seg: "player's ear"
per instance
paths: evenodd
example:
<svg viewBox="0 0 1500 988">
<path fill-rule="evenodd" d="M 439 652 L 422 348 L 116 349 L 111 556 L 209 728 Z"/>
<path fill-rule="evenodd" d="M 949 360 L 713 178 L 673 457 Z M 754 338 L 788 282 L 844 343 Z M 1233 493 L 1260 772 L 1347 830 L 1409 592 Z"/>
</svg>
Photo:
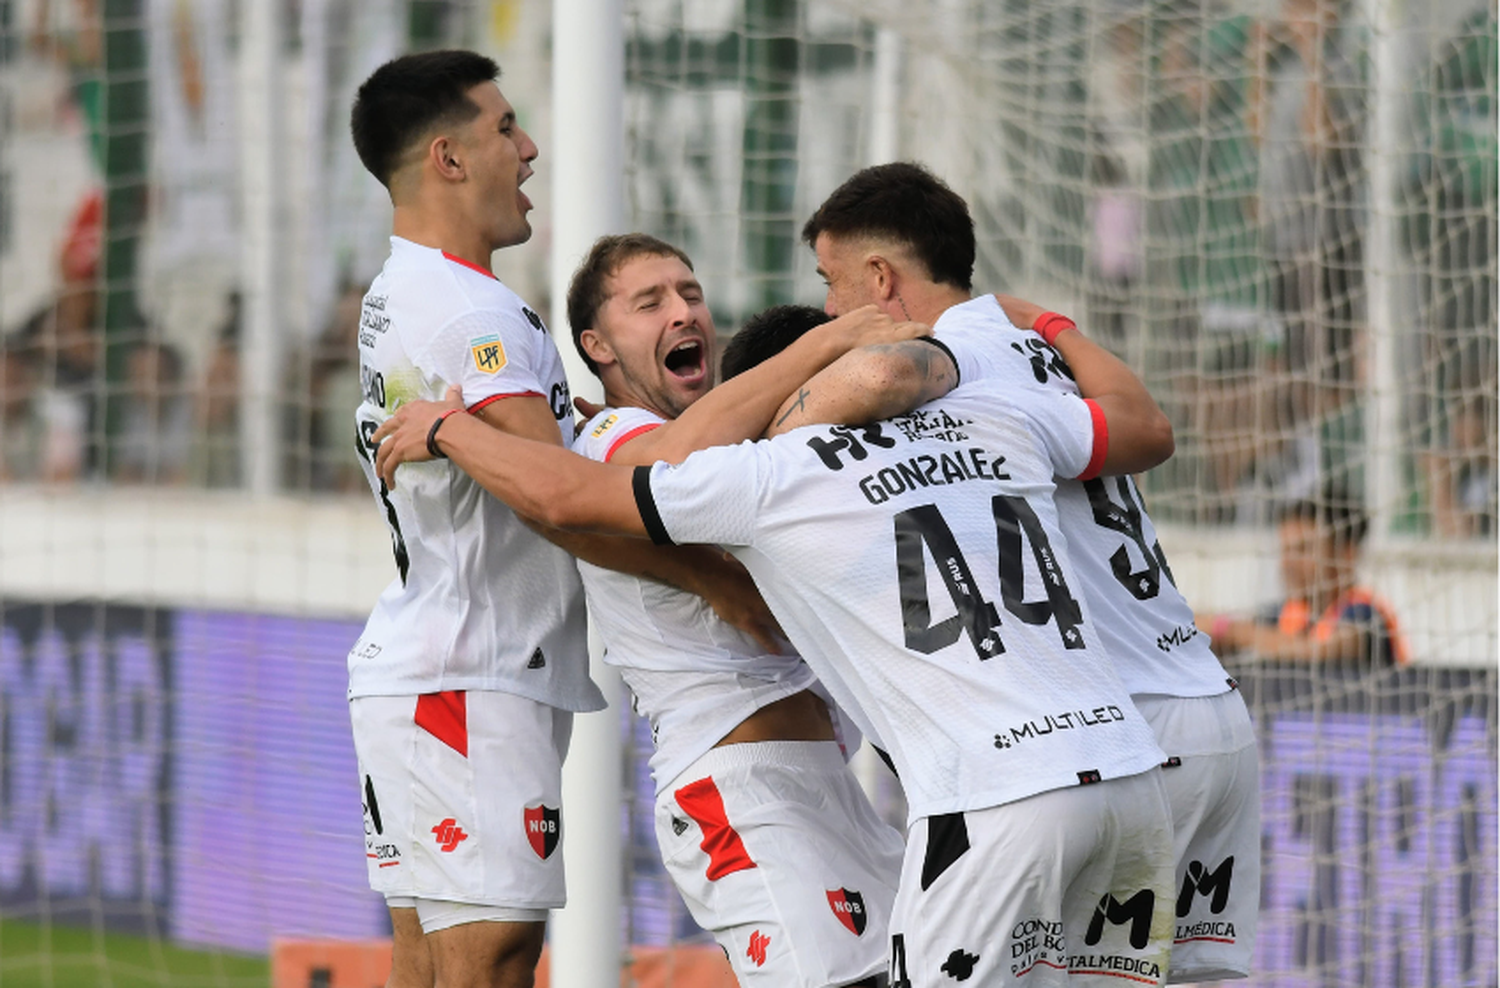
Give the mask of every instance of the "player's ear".
<svg viewBox="0 0 1500 988">
<path fill-rule="evenodd" d="M 457 142 L 447 135 L 439 135 L 431 140 L 427 147 L 427 159 L 439 176 L 450 181 L 461 181 L 467 176 L 463 159 L 462 150 Z"/>
<path fill-rule="evenodd" d="M 888 259 L 880 254 L 871 254 L 866 258 L 865 271 L 872 297 L 877 303 L 890 301 L 897 293 L 897 280 L 894 268 Z"/>
<path fill-rule="evenodd" d="M 591 328 L 583 331 L 580 335 L 579 339 L 585 353 L 598 365 L 603 366 L 615 362 L 615 355 L 612 348 L 604 337 L 595 330 Z"/>
</svg>

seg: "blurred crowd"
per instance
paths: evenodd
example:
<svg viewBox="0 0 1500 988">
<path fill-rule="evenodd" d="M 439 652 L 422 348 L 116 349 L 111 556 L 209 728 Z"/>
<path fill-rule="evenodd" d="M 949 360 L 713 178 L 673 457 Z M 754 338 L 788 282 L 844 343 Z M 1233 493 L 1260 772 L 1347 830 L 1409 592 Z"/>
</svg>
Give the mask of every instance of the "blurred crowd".
<svg viewBox="0 0 1500 988">
<path fill-rule="evenodd" d="M 1372 241 L 1370 28 L 1349 0 L 1279 0 L 1253 16 L 1204 0 L 1161 0 L 1133 5 L 1097 5 L 1095 55 L 1086 61 L 1088 211 L 1075 233 L 1088 259 L 1082 287 L 1088 328 L 1142 371 L 1177 426 L 1179 455 L 1148 479 L 1154 512 L 1199 524 L 1269 524 L 1330 485 L 1363 492 L 1372 451 L 1365 424 L 1373 381 L 1367 263 Z M 1452 0 L 1453 16 L 1402 34 L 1407 64 L 1395 197 L 1382 199 L 1397 217 L 1394 286 L 1401 435 L 1379 440 L 1400 449 L 1410 528 L 1450 536 L 1482 536 L 1496 531 L 1496 0 Z M 31 483 L 105 482 L 236 487 L 241 478 L 239 306 L 232 297 L 201 327 L 202 345 L 187 348 L 150 324 L 105 332 L 98 244 L 105 237 L 97 192 L 79 211 L 56 265 L 54 297 L 20 323 L 0 328 L 0 480 Z M 290 490 L 359 490 L 348 423 L 359 393 L 355 348 L 360 290 L 353 277 L 322 332 L 289 348 L 281 388 L 284 486 Z M 85 31 L 52 38 L 38 30 L 34 41 L 72 77 L 72 105 L 100 156 L 99 38 Z M 49 0 L 87 25 L 95 0 Z"/>
<path fill-rule="evenodd" d="M 1215 12 L 1196 3 L 1167 3 L 1155 17 L 1123 20 L 1112 27 L 1089 84 L 1093 100 L 1090 323 L 1147 374 L 1179 428 L 1179 455 L 1155 480 L 1169 515 L 1205 522 L 1269 522 L 1330 484 L 1363 491 L 1370 457 L 1363 412 L 1372 381 L 1366 266 L 1371 237 L 1370 141 L 1375 105 L 1369 66 L 1369 28 L 1351 5 L 1325 0 L 1281 0 L 1267 17 Z M 1430 33 L 1408 32 L 1400 55 L 1412 66 L 1393 155 L 1401 176 L 1386 214 L 1399 216 L 1391 285 L 1402 335 L 1396 353 L 1402 432 L 1380 440 L 1411 452 L 1405 477 L 1440 535 L 1476 535 L 1494 532 L 1496 502 L 1495 446 L 1496 16 L 1493 0 L 1482 0 L 1462 18 Z"/>
</svg>

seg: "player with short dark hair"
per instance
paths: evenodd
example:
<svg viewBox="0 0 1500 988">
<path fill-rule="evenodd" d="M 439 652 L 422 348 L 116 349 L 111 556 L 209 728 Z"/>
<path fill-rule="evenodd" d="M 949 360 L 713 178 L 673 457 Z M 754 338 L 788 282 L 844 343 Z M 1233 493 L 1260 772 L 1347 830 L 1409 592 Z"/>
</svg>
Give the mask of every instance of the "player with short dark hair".
<svg viewBox="0 0 1500 988">
<path fill-rule="evenodd" d="M 815 307 L 789 304 L 773 306 L 747 319 L 726 345 L 720 361 L 721 377 L 727 381 L 761 363 L 771 355 L 779 353 L 810 330 L 829 321 L 831 317 Z"/>
<path fill-rule="evenodd" d="M 1169 758 L 1164 775 L 1174 810 L 1178 870 L 1177 921 L 1171 980 L 1194 981 L 1247 976 L 1253 948 L 1259 888 L 1259 784 L 1255 736 L 1244 701 L 1194 623 L 1193 613 L 1176 587 L 1140 492 L 1128 474 L 1155 465 L 1115 458 L 1092 479 L 1059 481 L 1056 496 L 1059 526 L 1068 539 L 1083 597 L 1092 606 L 1100 639 Z M 945 355 L 934 359 L 932 345 L 910 344 L 854 353 L 803 386 L 811 394 L 777 429 L 809 422 L 863 422 L 890 403 L 942 394 L 956 382 L 980 384 L 1017 402 L 1057 393 L 1099 397 L 1098 368 L 1119 362 L 1077 332 L 1072 320 L 1005 296 L 971 298 L 968 287 L 973 263 L 973 226 L 962 198 L 917 164 L 865 168 L 831 194 L 804 231 L 828 287 L 825 309 L 831 314 L 873 303 L 889 313 L 930 322 Z M 1152 401 L 1112 420 L 1158 438 L 1150 446 L 1171 454 L 1171 425 Z M 920 198 L 935 205 L 924 213 L 887 209 L 888 204 Z M 901 382 L 906 385 L 874 388 L 867 381 Z"/>
</svg>

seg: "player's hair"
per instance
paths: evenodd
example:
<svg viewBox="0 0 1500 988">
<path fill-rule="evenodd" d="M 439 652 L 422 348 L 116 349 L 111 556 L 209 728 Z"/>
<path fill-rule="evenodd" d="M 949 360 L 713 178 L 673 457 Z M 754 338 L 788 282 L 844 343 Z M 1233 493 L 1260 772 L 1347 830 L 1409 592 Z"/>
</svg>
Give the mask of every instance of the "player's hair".
<svg viewBox="0 0 1500 988">
<path fill-rule="evenodd" d="M 1363 545 L 1369 530 L 1369 516 L 1364 506 L 1352 497 L 1343 485 L 1333 484 L 1327 487 L 1319 498 L 1294 501 L 1283 506 L 1278 517 L 1279 522 L 1295 521 L 1324 526 L 1329 533 L 1335 546 L 1351 546 L 1357 548 Z"/>
<path fill-rule="evenodd" d="M 974 224 L 964 200 L 924 167 L 907 161 L 868 167 L 850 177 L 830 195 L 807 222 L 802 231 L 803 240 L 812 248 L 821 232 L 837 238 L 870 237 L 895 241 L 909 248 L 933 281 L 970 291 L 976 252 Z"/>
<path fill-rule="evenodd" d="M 354 145 L 363 164 L 387 189 L 403 157 L 418 140 L 438 126 L 468 122 L 482 111 L 467 93 L 476 85 L 497 80 L 501 70 L 491 58 L 467 50 L 440 50 L 402 56 L 382 65 L 360 86 L 351 110 L 350 125 Z"/>
<path fill-rule="evenodd" d="M 640 256 L 677 257 L 692 271 L 693 262 L 681 249 L 644 232 L 603 236 L 596 241 L 572 277 L 566 300 L 567 317 L 570 324 L 572 338 L 579 355 L 591 372 L 598 376 L 598 365 L 588 356 L 581 342 L 581 334 L 593 327 L 600 310 L 608 299 L 607 281 L 627 263 Z"/>
<path fill-rule="evenodd" d="M 778 305 L 767 309 L 749 318 L 732 337 L 722 353 L 720 375 L 722 380 L 726 381 L 756 366 L 779 353 L 810 330 L 831 319 L 822 309 L 804 305 Z"/>
</svg>

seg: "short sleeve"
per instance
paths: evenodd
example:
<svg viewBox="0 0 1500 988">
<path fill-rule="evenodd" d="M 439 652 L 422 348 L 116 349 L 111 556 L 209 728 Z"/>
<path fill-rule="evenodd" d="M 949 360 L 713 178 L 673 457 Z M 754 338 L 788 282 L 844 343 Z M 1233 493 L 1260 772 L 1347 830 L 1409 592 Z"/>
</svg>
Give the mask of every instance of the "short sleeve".
<svg viewBox="0 0 1500 988">
<path fill-rule="evenodd" d="M 660 427 L 665 422 L 658 414 L 645 409 L 630 407 L 606 408 L 587 422 L 574 441 L 573 448 L 574 452 L 600 462 L 609 462 L 617 450 L 632 439 Z"/>
<path fill-rule="evenodd" d="M 721 446 L 695 452 L 675 466 L 663 462 L 636 468 L 633 485 L 636 500 L 649 535 L 658 544 L 689 544 L 750 545 L 754 540 L 759 513 L 764 452 L 756 443 L 747 442 L 734 446 Z"/>
<path fill-rule="evenodd" d="M 1107 429 L 1103 414 L 1096 403 L 1071 394 L 1048 390 L 1036 390 L 1018 398 L 1018 403 L 1031 422 L 1057 475 L 1067 479 L 1090 479 L 1096 475 L 1107 451 Z"/>
<path fill-rule="evenodd" d="M 542 336 L 546 332 L 531 323 L 518 305 L 515 312 L 504 309 L 474 309 L 457 316 L 444 326 L 417 360 L 419 366 L 451 384 L 461 384 L 465 406 L 472 412 L 500 398 L 527 395 L 547 395 L 548 389 L 542 380 L 544 371 Z"/>
</svg>

